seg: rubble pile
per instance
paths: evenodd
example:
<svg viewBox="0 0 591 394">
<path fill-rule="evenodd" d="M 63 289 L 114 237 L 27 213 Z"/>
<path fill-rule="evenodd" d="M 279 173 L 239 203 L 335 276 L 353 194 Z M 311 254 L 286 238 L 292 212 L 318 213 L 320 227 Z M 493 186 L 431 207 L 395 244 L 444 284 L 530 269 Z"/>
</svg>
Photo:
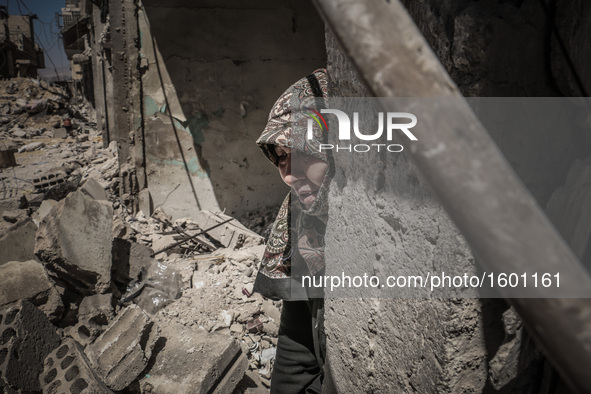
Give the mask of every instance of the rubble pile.
<svg viewBox="0 0 591 394">
<path fill-rule="evenodd" d="M 87 393 L 267 393 L 274 359 L 281 304 L 251 293 L 257 267 L 264 251 L 264 239 L 233 218 L 220 213 L 202 211 L 196 217 L 173 220 L 158 206 L 149 217 L 122 204 L 118 197 L 119 167 L 115 145 L 105 147 L 91 120 L 84 118 L 85 108 L 71 108 L 62 88 L 29 79 L 15 79 L 1 82 L 0 111 L 0 150 L 11 152 L 13 160 L 0 168 L 0 346 L 0 392 Z M 73 126 L 61 131 L 66 115 Z"/>
</svg>

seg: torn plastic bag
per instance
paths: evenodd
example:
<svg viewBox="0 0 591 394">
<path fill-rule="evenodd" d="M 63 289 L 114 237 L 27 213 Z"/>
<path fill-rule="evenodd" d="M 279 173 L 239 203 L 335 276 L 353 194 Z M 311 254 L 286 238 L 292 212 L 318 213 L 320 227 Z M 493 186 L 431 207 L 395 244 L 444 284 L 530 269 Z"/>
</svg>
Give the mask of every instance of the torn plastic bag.
<svg viewBox="0 0 591 394">
<path fill-rule="evenodd" d="M 154 315 L 162 308 L 181 296 L 181 290 L 182 282 L 178 271 L 156 260 L 152 260 L 147 269 L 142 267 L 140 280 L 130 282 L 119 303 L 123 304 L 132 301 L 142 308 L 148 313 Z"/>
</svg>

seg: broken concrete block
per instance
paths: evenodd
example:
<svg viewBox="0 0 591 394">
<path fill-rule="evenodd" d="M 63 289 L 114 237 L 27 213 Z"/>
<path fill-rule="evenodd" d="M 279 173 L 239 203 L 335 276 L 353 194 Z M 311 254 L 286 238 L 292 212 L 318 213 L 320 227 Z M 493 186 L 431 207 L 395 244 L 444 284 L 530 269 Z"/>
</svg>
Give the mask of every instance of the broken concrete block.
<svg viewBox="0 0 591 394">
<path fill-rule="evenodd" d="M 109 203 L 93 199 L 78 191 L 70 194 L 55 207 L 51 211 L 40 224 L 36 239 L 35 253 L 50 273 L 59 283 L 63 283 L 82 294 L 87 295 L 106 292 L 111 287 L 111 238 L 113 210 Z"/>
<path fill-rule="evenodd" d="M 152 263 L 152 249 L 138 243 L 118 238 L 113 239 L 112 254 L 112 274 L 113 280 L 119 284 L 126 285 L 130 280 L 139 279 L 142 271 L 146 271 Z"/>
<path fill-rule="evenodd" d="M 154 346 L 159 336 L 158 329 L 146 313 L 139 307 L 132 305 L 121 311 L 113 322 L 104 333 L 99 336 L 96 341 L 87 347 L 86 353 L 93 368 L 110 389 L 117 391 L 123 389 L 136 379 L 145 368 L 150 358 Z"/>
<path fill-rule="evenodd" d="M 238 220 L 234 219 L 220 226 L 208 231 L 207 234 L 218 241 L 225 247 L 229 247 L 235 249 L 259 245 L 264 244 L 264 238 L 257 234 L 249 230 L 241 224 Z M 219 213 L 213 213 L 209 211 L 200 211 L 197 215 L 196 222 L 202 230 L 206 230 L 211 227 L 232 218 L 233 217 Z"/>
<path fill-rule="evenodd" d="M 8 210 L 10 211 L 6 211 L 2 212 L 2 219 L 10 223 L 15 223 L 20 220 L 22 220 L 26 218 L 26 211 L 22 210 Z"/>
<path fill-rule="evenodd" d="M 113 222 L 113 228 L 112 230 L 113 238 L 129 239 L 129 238 L 134 232 L 130 225 L 128 223 L 124 223 L 119 217 L 116 217 Z"/>
<path fill-rule="evenodd" d="M 8 262 L 0 267 L 0 306 L 2 306 L 20 300 L 27 300 L 44 312 L 51 321 L 56 322 L 61 318 L 64 310 L 64 306 L 60 296 L 53 283 L 50 279 L 43 265 L 36 261 L 32 260 L 23 262 Z"/>
<path fill-rule="evenodd" d="M 0 265 L 4 264 L 11 261 L 26 261 L 36 259 L 34 252 L 35 244 L 35 235 L 37 231 L 37 226 L 29 219 L 28 219 L 13 226 L 0 240 Z"/>
<path fill-rule="evenodd" d="M 85 194 L 96 200 L 108 201 L 108 196 L 104 188 L 96 179 L 92 178 L 88 178 L 81 187 L 80 190 Z"/>
<path fill-rule="evenodd" d="M 221 335 L 216 333 L 210 334 L 200 331 L 195 331 L 185 326 L 174 324 L 162 326 L 162 337 L 166 338 L 166 344 L 155 356 L 153 365 L 140 380 L 140 388 L 142 393 L 174 394 L 179 393 L 231 393 L 243 376 L 247 368 L 247 361 L 237 341 L 230 336 Z"/>
<path fill-rule="evenodd" d="M 38 377 L 42 370 L 45 357 L 60 344 L 60 339 L 55 330 L 45 315 L 29 302 L 25 301 L 20 302 L 0 309 L 0 388 L 3 384 L 8 388 L 5 392 L 32 392 L 41 390 Z"/>
<path fill-rule="evenodd" d="M 105 385 L 91 368 L 81 345 L 72 339 L 68 339 L 45 358 L 43 372 L 39 377 L 39 382 L 42 388 L 44 394 L 67 393 L 90 394 L 112 394 L 113 392 Z"/>
<path fill-rule="evenodd" d="M 86 297 L 81 301 L 78 310 L 78 323 L 67 331 L 68 334 L 82 344 L 86 345 L 94 341 L 108 326 L 115 316 L 112 303 L 113 299 L 112 294 L 99 294 Z"/>
<path fill-rule="evenodd" d="M 37 220 L 38 220 L 37 226 L 47 215 L 48 215 L 51 210 L 58 202 L 54 200 L 51 200 L 47 199 L 49 200 L 44 200 L 41 204 L 37 212 L 38 216 Z"/>
<path fill-rule="evenodd" d="M 43 142 L 34 142 L 29 144 L 28 144 L 21 147 L 18 151 L 18 153 L 29 152 L 34 151 L 40 149 L 45 146 L 45 143 Z"/>
<path fill-rule="evenodd" d="M 158 252 L 178 242 L 178 240 L 174 239 L 174 235 L 165 235 L 154 233 L 151 236 L 152 243 L 152 247 L 155 252 Z"/>
</svg>

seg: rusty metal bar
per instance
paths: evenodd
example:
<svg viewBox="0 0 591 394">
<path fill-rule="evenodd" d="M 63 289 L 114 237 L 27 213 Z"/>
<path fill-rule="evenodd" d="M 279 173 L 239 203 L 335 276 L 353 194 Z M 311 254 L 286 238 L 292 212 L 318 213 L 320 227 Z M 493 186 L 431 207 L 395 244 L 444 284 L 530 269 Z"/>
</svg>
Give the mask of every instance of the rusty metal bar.
<svg viewBox="0 0 591 394">
<path fill-rule="evenodd" d="M 572 279 L 571 284 L 586 294 L 591 294 L 591 278 L 554 228 L 520 180 L 465 101 L 459 99 L 464 105 L 438 125 L 437 133 L 416 135 L 421 144 L 412 144 L 406 152 L 437 196 L 445 209 L 471 246 L 480 263 L 489 271 L 504 272 L 561 272 Z M 314 0 L 316 7 L 375 96 L 380 97 L 442 97 L 461 98 L 459 91 L 444 69 L 405 9 L 398 0 Z M 591 364 L 591 298 L 507 299 L 517 310 L 532 334 L 555 367 L 574 390 L 583 393 L 591 393 L 591 380 L 588 375 Z M 393 108 L 382 109 L 395 112 Z M 507 298 L 511 293 L 503 292 Z"/>
</svg>

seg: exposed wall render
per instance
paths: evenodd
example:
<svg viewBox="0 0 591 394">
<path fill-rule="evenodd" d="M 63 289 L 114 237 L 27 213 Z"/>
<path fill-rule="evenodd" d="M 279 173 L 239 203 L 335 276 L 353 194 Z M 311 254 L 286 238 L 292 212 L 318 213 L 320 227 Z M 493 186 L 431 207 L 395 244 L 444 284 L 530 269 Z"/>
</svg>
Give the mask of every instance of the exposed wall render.
<svg viewBox="0 0 591 394">
<path fill-rule="evenodd" d="M 177 93 L 150 29 L 150 23 L 144 9 L 140 7 L 138 14 L 142 79 L 143 130 L 147 184 L 155 207 L 161 207 L 175 219 L 183 216 L 187 217 L 194 216 L 202 209 L 218 211 L 219 207 L 211 185 L 209 175 L 203 167 L 193 144 L 193 138 L 189 129 L 185 126 L 187 121 L 177 97 Z"/>
<path fill-rule="evenodd" d="M 245 2 L 236 0 L 216 1 L 184 1 L 164 2 L 148 0 L 144 2 L 152 33 L 157 42 L 186 119 L 184 124 L 191 133 L 203 169 L 210 177 L 215 195 L 221 209 L 239 218 L 250 211 L 280 204 L 288 190 L 275 175 L 275 169 L 268 162 L 254 143 L 266 123 L 268 110 L 282 91 L 294 81 L 325 65 L 324 30 L 322 23 L 309 1 L 269 1 L 261 0 Z"/>
</svg>

